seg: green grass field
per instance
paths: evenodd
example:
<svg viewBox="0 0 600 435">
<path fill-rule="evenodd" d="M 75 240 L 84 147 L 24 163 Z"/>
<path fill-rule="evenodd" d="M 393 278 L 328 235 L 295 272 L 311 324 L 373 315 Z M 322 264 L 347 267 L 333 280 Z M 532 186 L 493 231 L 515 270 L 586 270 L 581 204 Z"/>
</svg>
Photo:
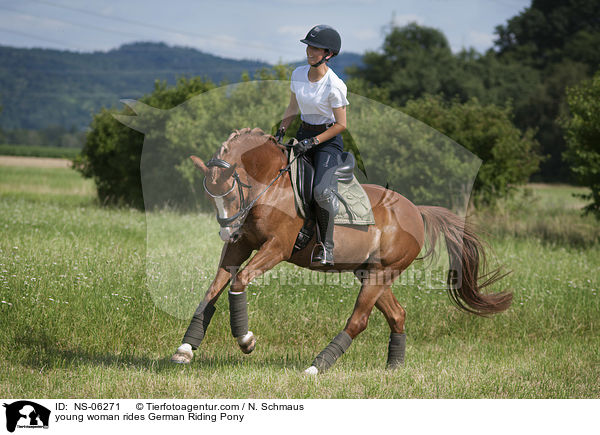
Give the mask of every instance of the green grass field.
<svg viewBox="0 0 600 435">
<path fill-rule="evenodd" d="M 242 355 L 230 333 L 226 297 L 220 300 L 206 338 L 190 366 L 176 366 L 168 362 L 188 325 L 188 319 L 212 278 L 221 245 L 214 216 L 162 212 L 146 216 L 139 211 L 98 207 L 90 180 L 82 180 L 74 170 L 1 167 L 0 184 L 0 388 L 3 397 L 68 398 L 249 398 L 600 398 L 600 271 L 599 224 L 590 217 L 580 218 L 572 187 L 535 186 L 492 211 L 475 213 L 479 226 L 490 234 L 488 240 L 495 253 L 495 262 L 513 272 L 494 288 L 510 288 L 514 293 L 514 305 L 505 313 L 486 319 L 459 312 L 450 302 L 444 291 L 433 289 L 414 277 L 427 274 L 423 263 L 416 263 L 394 287 L 394 292 L 407 311 L 407 366 L 392 373 L 384 369 L 389 331 L 381 313 L 374 311 L 368 328 L 329 372 L 312 378 L 302 375 L 316 354 L 343 328 L 358 293 L 358 284 L 327 282 L 322 285 L 306 283 L 311 274 L 284 263 L 248 288 L 250 327 L 258 337 L 257 349 L 250 356 Z"/>
<path fill-rule="evenodd" d="M 78 148 L 43 146 L 24 145 L 0 144 L 0 155 L 13 156 L 28 156 L 43 157 L 58 158 L 73 159 L 82 151 Z"/>
</svg>

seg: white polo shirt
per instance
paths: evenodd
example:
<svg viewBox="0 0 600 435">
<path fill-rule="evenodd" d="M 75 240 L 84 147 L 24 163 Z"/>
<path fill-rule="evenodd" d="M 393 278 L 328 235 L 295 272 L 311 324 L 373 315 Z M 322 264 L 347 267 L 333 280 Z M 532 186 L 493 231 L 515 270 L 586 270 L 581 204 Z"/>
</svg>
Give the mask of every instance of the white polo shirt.
<svg viewBox="0 0 600 435">
<path fill-rule="evenodd" d="M 347 88 L 344 82 L 329 68 L 324 76 L 318 82 L 311 82 L 308 78 L 308 73 L 310 69 L 310 65 L 305 65 L 297 68 L 293 71 L 291 79 L 291 90 L 296 96 L 301 114 L 301 118 L 304 122 L 315 125 L 331 123 L 335 121 L 332 109 L 342 107 L 349 105 L 347 98 Z"/>
</svg>

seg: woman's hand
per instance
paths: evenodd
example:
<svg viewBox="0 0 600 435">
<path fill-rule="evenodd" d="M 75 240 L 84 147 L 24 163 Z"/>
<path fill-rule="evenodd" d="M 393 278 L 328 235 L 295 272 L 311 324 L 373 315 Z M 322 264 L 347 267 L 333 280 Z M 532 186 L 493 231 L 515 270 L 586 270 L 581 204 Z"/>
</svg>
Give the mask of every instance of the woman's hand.
<svg viewBox="0 0 600 435">
<path fill-rule="evenodd" d="M 281 143 L 285 135 L 285 130 L 284 128 L 280 128 L 277 132 L 275 136 L 276 141 L 279 143 Z"/>
<path fill-rule="evenodd" d="M 317 145 L 317 142 L 314 137 L 310 137 L 312 138 L 308 138 L 304 139 L 296 144 L 295 149 L 298 153 L 303 153 L 309 150 L 316 145 Z"/>
</svg>

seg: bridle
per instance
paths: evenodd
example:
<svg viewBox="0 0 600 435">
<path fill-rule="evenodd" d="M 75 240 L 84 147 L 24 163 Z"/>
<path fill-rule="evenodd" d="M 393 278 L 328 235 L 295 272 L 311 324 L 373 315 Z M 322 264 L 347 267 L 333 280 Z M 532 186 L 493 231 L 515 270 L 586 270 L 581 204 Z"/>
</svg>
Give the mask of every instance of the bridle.
<svg viewBox="0 0 600 435">
<path fill-rule="evenodd" d="M 235 169 L 230 177 L 233 177 L 234 181 L 231 188 L 226 192 L 222 194 L 215 194 L 209 191 L 206 184 L 206 176 L 203 181 L 203 187 L 207 194 L 213 198 L 223 198 L 232 192 L 237 184 L 238 188 L 238 192 L 240 199 L 240 206 L 238 212 L 230 217 L 223 218 L 217 215 L 217 220 L 221 228 L 229 227 L 233 227 L 232 223 L 239 219 L 243 221 L 256 202 L 281 176 L 285 172 L 289 171 L 291 165 L 301 154 L 297 154 L 288 164 L 285 168 L 279 170 L 279 174 L 251 201 L 246 203 L 243 187 L 251 189 L 251 185 L 243 183 L 240 179 L 239 175 Z M 231 169 L 232 165 L 228 162 L 219 158 L 213 158 L 206 163 L 206 168 L 217 167 L 225 169 Z M 242 226 L 240 223 L 237 227 Z"/>
<path fill-rule="evenodd" d="M 203 181 L 203 187 L 207 194 L 213 198 L 222 198 L 230 194 L 234 189 L 237 182 L 239 197 L 240 195 L 240 208 L 237 213 L 230 217 L 223 218 L 217 215 L 217 220 L 221 227 L 230 227 L 232 223 L 242 216 L 245 217 L 251 208 L 246 206 L 246 199 L 244 193 L 243 186 L 249 189 L 253 186 L 243 183 L 240 179 L 239 175 L 235 169 L 234 169 L 231 177 L 233 177 L 234 181 L 231 188 L 226 192 L 222 194 L 215 194 L 209 191 L 206 184 L 206 176 Z M 232 165 L 223 159 L 213 158 L 207 162 L 206 166 L 207 168 L 214 167 L 219 167 L 225 169 L 231 169 Z"/>
</svg>

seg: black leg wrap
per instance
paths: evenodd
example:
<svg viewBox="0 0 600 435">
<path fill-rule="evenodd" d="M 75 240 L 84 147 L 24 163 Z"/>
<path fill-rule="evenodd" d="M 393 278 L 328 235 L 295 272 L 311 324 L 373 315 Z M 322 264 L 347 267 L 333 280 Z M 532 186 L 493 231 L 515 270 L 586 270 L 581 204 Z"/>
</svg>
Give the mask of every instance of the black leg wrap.
<svg viewBox="0 0 600 435">
<path fill-rule="evenodd" d="M 311 365 L 315 367 L 321 372 L 323 372 L 330 368 L 340 356 L 342 356 L 352 343 L 352 339 L 345 331 L 341 331 L 332 341 L 315 359 Z"/>
<path fill-rule="evenodd" d="M 388 352 L 387 369 L 394 369 L 400 367 L 404 365 L 405 350 L 406 342 L 406 333 L 391 333 L 389 341 Z"/>
<path fill-rule="evenodd" d="M 199 305 L 184 336 L 182 343 L 189 343 L 195 351 L 201 343 L 215 310 L 214 306 L 203 301 Z"/>
<path fill-rule="evenodd" d="M 247 297 L 246 292 L 236 293 L 229 292 L 230 323 L 233 337 L 238 337 L 246 335 L 248 331 Z"/>
</svg>

